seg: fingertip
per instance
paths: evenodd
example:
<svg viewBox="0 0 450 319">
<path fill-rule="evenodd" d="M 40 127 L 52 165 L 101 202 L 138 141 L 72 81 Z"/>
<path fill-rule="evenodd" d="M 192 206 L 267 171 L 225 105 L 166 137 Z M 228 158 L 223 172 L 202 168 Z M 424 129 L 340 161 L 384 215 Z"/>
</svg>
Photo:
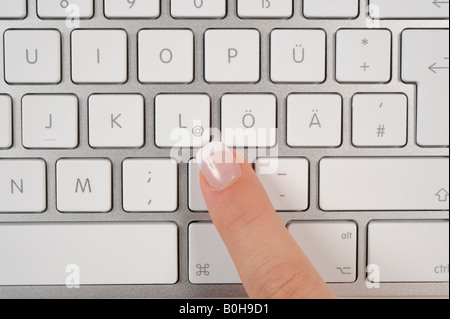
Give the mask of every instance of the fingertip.
<svg viewBox="0 0 450 319">
<path fill-rule="evenodd" d="M 202 163 L 200 173 L 200 182 L 202 191 L 212 219 L 228 250 L 234 262 L 249 296 L 253 298 L 301 298 L 305 297 L 316 298 L 333 298 L 333 292 L 328 288 L 295 241 L 278 215 L 251 165 L 238 153 L 219 147 L 220 156 L 210 156 Z M 224 157 L 233 158 L 232 163 L 223 163 Z"/>
</svg>

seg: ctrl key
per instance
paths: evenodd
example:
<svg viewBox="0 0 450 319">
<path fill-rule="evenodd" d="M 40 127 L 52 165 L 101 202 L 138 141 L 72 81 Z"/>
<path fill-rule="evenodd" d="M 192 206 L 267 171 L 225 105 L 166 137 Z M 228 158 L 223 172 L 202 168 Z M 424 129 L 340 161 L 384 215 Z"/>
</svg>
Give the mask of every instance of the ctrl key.
<svg viewBox="0 0 450 319">
<path fill-rule="evenodd" d="M 372 270 L 369 280 L 375 282 L 449 282 L 449 224 L 448 220 L 427 220 L 425 221 L 376 221 L 369 224 L 368 233 L 368 263 Z"/>
</svg>

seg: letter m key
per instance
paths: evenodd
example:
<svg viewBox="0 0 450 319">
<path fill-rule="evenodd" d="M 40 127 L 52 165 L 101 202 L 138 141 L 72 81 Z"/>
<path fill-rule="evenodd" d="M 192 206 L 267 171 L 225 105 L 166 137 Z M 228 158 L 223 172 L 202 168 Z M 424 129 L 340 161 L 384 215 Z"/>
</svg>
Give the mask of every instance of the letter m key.
<svg viewBox="0 0 450 319">
<path fill-rule="evenodd" d="M 83 184 L 80 178 L 78 178 L 77 181 L 76 186 L 75 193 L 79 193 L 80 189 L 82 193 L 86 193 L 87 189 L 89 192 L 90 193 L 92 193 L 91 183 L 89 178 L 85 179 L 84 183 Z"/>
</svg>

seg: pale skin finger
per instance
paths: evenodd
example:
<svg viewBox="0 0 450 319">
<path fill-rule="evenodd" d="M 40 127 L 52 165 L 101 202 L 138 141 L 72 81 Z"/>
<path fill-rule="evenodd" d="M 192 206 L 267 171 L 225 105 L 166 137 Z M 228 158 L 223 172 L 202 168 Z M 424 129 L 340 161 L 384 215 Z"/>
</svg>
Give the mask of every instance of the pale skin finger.
<svg viewBox="0 0 450 319">
<path fill-rule="evenodd" d="M 319 275 L 288 231 L 274 209 L 265 191 L 252 168 L 249 164 L 242 160 L 242 163 L 223 163 L 223 157 L 233 158 L 236 156 L 228 150 L 221 144 L 215 144 L 216 151 L 209 150 L 201 156 L 201 188 L 212 219 L 218 231 L 226 245 L 239 273 L 249 297 L 254 298 L 335 298 L 334 294 Z M 221 152 L 220 156 L 216 155 Z"/>
</svg>

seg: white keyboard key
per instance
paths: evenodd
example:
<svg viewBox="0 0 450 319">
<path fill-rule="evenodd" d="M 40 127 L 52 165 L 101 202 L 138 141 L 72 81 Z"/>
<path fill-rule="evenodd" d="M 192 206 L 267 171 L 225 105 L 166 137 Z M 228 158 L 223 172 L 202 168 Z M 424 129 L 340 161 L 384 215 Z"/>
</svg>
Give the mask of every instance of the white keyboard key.
<svg viewBox="0 0 450 319">
<path fill-rule="evenodd" d="M 353 145 L 361 147 L 398 147 L 405 146 L 407 142 L 407 124 L 408 102 L 407 97 L 403 94 L 358 94 L 353 97 L 352 124 L 353 134 Z"/>
<path fill-rule="evenodd" d="M 395 211 L 449 210 L 449 158 L 379 158 L 327 158 L 322 160 L 320 164 L 320 207 L 327 211 Z"/>
<path fill-rule="evenodd" d="M 200 169 L 198 164 L 194 160 L 190 160 L 188 166 L 188 180 L 189 208 L 191 211 L 200 212 L 204 212 L 209 211 L 203 197 L 200 186 Z"/>
<path fill-rule="evenodd" d="M 16 286 L 24 285 L 53 286 L 57 285 L 72 288 L 85 285 L 136 285 L 159 284 L 175 284 L 178 279 L 178 229 L 176 224 L 171 222 L 163 223 L 140 222 L 138 223 L 86 223 L 78 224 L 70 223 L 0 224 L 0 286 Z"/>
<path fill-rule="evenodd" d="M 224 18 L 227 13 L 227 0 L 193 0 L 189 1 L 183 0 L 171 0 L 171 13 L 172 17 L 177 18 Z"/>
<path fill-rule="evenodd" d="M 309 164 L 308 160 L 300 158 L 257 158 L 255 165 L 256 173 L 265 189 L 274 207 L 278 211 L 304 211 L 308 209 L 309 205 Z"/>
<path fill-rule="evenodd" d="M 191 30 L 144 30 L 139 32 L 139 80 L 143 83 L 191 83 L 194 79 L 194 36 Z"/>
<path fill-rule="evenodd" d="M 412 82 L 417 83 L 417 143 L 421 146 L 427 147 L 440 146 L 449 146 L 449 43 L 449 31 L 448 30 L 407 30 L 403 32 L 402 39 L 402 79 L 407 82 Z"/>
<path fill-rule="evenodd" d="M 324 280 L 328 283 L 353 283 L 357 278 L 357 244 L 358 240 L 357 225 L 353 222 L 347 221 L 297 222 L 293 221 L 288 225 L 288 229 L 303 251 Z"/>
<path fill-rule="evenodd" d="M 222 97 L 222 142 L 231 147 L 275 147 L 277 140 L 277 126 L 276 122 L 277 114 L 277 101 L 275 96 L 271 94 L 227 94 Z"/>
<path fill-rule="evenodd" d="M 106 148 L 117 147 L 123 147 L 136 148 L 144 146 L 144 98 L 138 94 L 96 94 L 89 97 L 89 144 L 93 147 L 102 147 Z"/>
<path fill-rule="evenodd" d="M 290 18 L 293 14 L 293 0 L 238 0 L 238 13 L 239 17 L 244 18 Z"/>
<path fill-rule="evenodd" d="M 11 84 L 55 84 L 60 82 L 61 78 L 61 37 L 59 32 L 55 30 L 7 30 L 4 35 L 5 69 L 5 80 Z"/>
<path fill-rule="evenodd" d="M 394 0 L 396 1 L 388 0 L 369 0 L 370 7 L 369 14 L 374 19 L 434 19 L 449 19 L 449 1 L 433 0 Z"/>
<path fill-rule="evenodd" d="M 10 97 L 6 95 L 0 95 L 0 148 L 8 148 L 12 146 L 12 102 Z"/>
<path fill-rule="evenodd" d="M 306 83 L 310 82 L 319 83 L 325 81 L 326 77 L 326 33 L 322 30 L 274 30 L 271 35 L 271 77 L 272 81 L 277 82 Z"/>
<path fill-rule="evenodd" d="M 130 212 L 171 212 L 176 211 L 178 204 L 178 174 L 177 161 L 170 159 L 128 159 L 123 162 L 123 206 L 125 211 Z"/>
<path fill-rule="evenodd" d="M 104 83 L 108 84 L 117 83 L 123 83 L 127 81 L 127 33 L 122 30 L 76 30 L 72 32 L 72 80 L 76 83 Z"/>
<path fill-rule="evenodd" d="M 429 220 L 419 221 L 375 221 L 370 223 L 368 227 L 368 263 L 375 273 L 367 279 L 373 282 L 449 282 L 449 224 L 448 220 Z"/>
<path fill-rule="evenodd" d="M 337 147 L 341 145 L 342 141 L 342 97 L 338 94 L 292 94 L 288 96 L 287 117 L 287 141 L 289 146 L 294 147 Z"/>
<path fill-rule="evenodd" d="M 318 18 L 348 19 L 357 18 L 359 14 L 359 0 L 338 0 L 340 1 L 332 0 L 303 0 L 303 8 L 305 17 L 313 19 Z"/>
<path fill-rule="evenodd" d="M 241 283 L 240 278 L 232 259 L 227 249 L 215 227 L 212 223 L 199 223 L 191 223 L 189 227 L 189 281 L 194 284 L 237 284 Z"/>
<path fill-rule="evenodd" d="M 391 44 L 392 38 L 390 30 L 376 30 L 372 29 L 356 30 L 338 30 L 336 38 L 336 77 L 339 82 L 343 82 L 382 83 L 388 82 L 391 78 Z"/>
<path fill-rule="evenodd" d="M 221 30 L 208 30 L 205 34 L 205 78 L 207 82 L 218 82 L 227 83 L 232 82 L 247 83 L 254 83 L 259 81 L 260 77 L 260 33 L 256 30 L 236 30 L 238 29 L 230 30 L 223 29 Z"/>
<path fill-rule="evenodd" d="M 68 17 L 72 18 L 76 18 L 87 19 L 92 18 L 94 14 L 94 0 L 39 0 L 37 2 L 37 12 L 39 17 L 43 19 L 64 19 Z"/>
<path fill-rule="evenodd" d="M 105 213 L 110 211 L 112 207 L 112 166 L 110 161 L 105 159 L 64 159 L 58 161 L 56 166 L 57 208 L 60 212 L 75 213 L 81 212 L 96 213 Z"/>
<path fill-rule="evenodd" d="M 209 96 L 205 94 L 159 94 L 155 100 L 155 127 L 156 145 L 160 147 L 200 147 L 206 145 L 210 140 L 210 126 L 211 100 Z"/>
<path fill-rule="evenodd" d="M 25 0 L 0 0 L 0 19 L 22 19 L 26 17 L 27 13 L 27 1 Z"/>
<path fill-rule="evenodd" d="M 78 144 L 78 100 L 76 96 L 72 95 L 25 95 L 22 100 L 22 123 L 23 145 L 27 148 L 75 148 Z"/>
<path fill-rule="evenodd" d="M 122 18 L 126 19 L 137 18 L 155 18 L 159 17 L 160 13 L 160 0 L 144 0 L 146 1 L 138 0 L 105 0 L 104 3 L 105 16 L 108 18 Z"/>
<path fill-rule="evenodd" d="M 44 161 L 39 159 L 30 159 L 12 160 L 0 159 L 0 213 L 40 213 L 46 210 L 47 201 L 46 194 L 46 165 Z"/>
</svg>

